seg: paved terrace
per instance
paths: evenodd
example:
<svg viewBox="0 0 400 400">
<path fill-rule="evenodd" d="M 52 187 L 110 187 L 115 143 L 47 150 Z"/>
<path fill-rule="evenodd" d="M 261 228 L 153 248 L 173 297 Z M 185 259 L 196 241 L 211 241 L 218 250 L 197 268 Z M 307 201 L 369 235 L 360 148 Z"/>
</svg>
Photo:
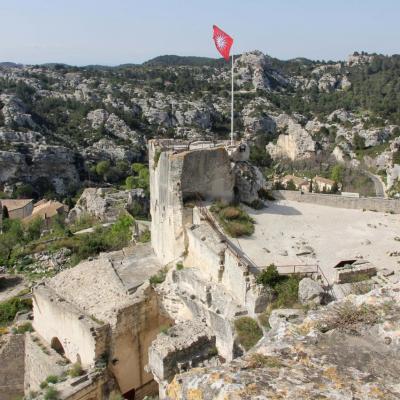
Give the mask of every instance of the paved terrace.
<svg viewBox="0 0 400 400">
<path fill-rule="evenodd" d="M 400 236 L 400 215 L 396 215 L 367 211 L 336 208 L 285 200 L 269 203 L 267 208 L 258 211 L 249 208 L 245 209 L 256 221 L 255 232 L 250 238 L 231 239 L 259 266 L 266 266 L 272 263 L 278 266 L 301 264 L 318 265 L 331 283 L 334 275 L 334 267 L 339 261 L 348 259 L 363 258 L 373 263 L 378 268 L 390 268 L 396 271 L 400 270 L 400 257 L 387 254 L 396 252 L 400 255 L 400 241 L 394 239 Z"/>
</svg>

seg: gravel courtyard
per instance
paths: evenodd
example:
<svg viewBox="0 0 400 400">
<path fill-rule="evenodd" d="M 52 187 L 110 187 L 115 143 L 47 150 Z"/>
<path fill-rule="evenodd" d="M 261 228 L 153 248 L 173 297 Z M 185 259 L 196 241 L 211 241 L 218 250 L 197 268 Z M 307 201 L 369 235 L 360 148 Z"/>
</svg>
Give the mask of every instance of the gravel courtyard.
<svg viewBox="0 0 400 400">
<path fill-rule="evenodd" d="M 386 268 L 400 270 L 400 215 L 395 215 L 368 211 L 343 209 L 285 200 L 268 203 L 268 207 L 258 211 L 246 207 L 246 211 L 256 220 L 255 233 L 249 238 L 234 239 L 256 264 L 260 266 L 266 266 L 272 263 L 278 266 L 298 264 L 318 264 L 322 269 L 329 280 L 333 279 L 333 268 L 340 260 L 362 258 L 371 262 L 379 269 Z M 399 256 L 389 254 L 397 251 Z"/>
</svg>

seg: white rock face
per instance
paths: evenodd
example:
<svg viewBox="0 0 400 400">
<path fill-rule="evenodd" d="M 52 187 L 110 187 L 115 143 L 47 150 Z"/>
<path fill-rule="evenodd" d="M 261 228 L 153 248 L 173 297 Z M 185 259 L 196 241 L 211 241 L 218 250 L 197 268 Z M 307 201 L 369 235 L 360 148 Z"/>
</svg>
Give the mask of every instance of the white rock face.
<svg viewBox="0 0 400 400">
<path fill-rule="evenodd" d="M 303 278 L 299 284 L 299 289 L 298 293 L 299 299 L 302 304 L 309 304 L 311 303 L 320 305 L 324 299 L 325 293 L 323 289 L 319 283 L 314 280 L 310 278 Z"/>
<path fill-rule="evenodd" d="M 86 188 L 83 192 L 74 208 L 70 210 L 68 217 L 69 221 L 72 222 L 86 215 L 89 215 L 96 218 L 104 222 L 115 221 L 122 210 L 128 209 L 135 202 L 140 202 L 143 207 L 144 211 L 148 211 L 149 205 L 148 197 L 144 193 L 143 189 L 138 189 L 118 191 L 108 188 Z"/>
<path fill-rule="evenodd" d="M 237 85 L 242 86 L 245 84 L 251 84 L 255 90 L 271 90 L 271 77 L 276 82 L 283 86 L 288 85 L 288 80 L 277 72 L 269 68 L 270 66 L 269 58 L 260 51 L 253 51 L 251 52 L 243 53 L 240 57 L 236 59 L 234 69 L 235 67 L 235 79 Z"/>
<path fill-rule="evenodd" d="M 268 111 L 272 108 L 272 105 L 267 101 L 263 99 L 256 99 L 248 104 L 242 111 L 243 124 L 245 129 L 245 135 L 250 138 L 257 134 L 261 134 L 270 136 L 274 136 L 276 133 L 276 124 L 273 118 L 268 115 Z"/>
<path fill-rule="evenodd" d="M 4 121 L 6 126 L 11 126 L 15 125 L 18 127 L 27 127 L 33 129 L 35 129 L 37 126 L 33 120 L 31 115 L 27 112 L 27 108 L 23 101 L 16 96 L 3 94 L 0 97 L 0 102 L 4 105 L 1 111 L 4 117 Z"/>
<path fill-rule="evenodd" d="M 281 114 L 275 119 L 278 129 L 286 131 L 286 134 L 280 134 L 276 144 L 270 143 L 265 147 L 273 159 L 282 158 L 288 158 L 292 160 L 309 158 L 315 154 L 315 142 L 307 131 L 299 123 L 295 122 L 292 118 L 285 114 Z"/>
<path fill-rule="evenodd" d="M 336 145 L 332 153 L 332 154 L 338 162 L 344 163 L 348 157 L 341 147 L 337 146 Z"/>
<path fill-rule="evenodd" d="M 98 109 L 88 113 L 87 118 L 91 123 L 93 129 L 97 129 L 104 125 L 105 130 L 114 136 L 115 136 L 124 140 L 128 140 L 134 143 L 139 143 L 139 134 L 129 128 L 127 124 L 120 118 L 114 114 L 109 114 L 106 110 L 102 109 Z"/>
<path fill-rule="evenodd" d="M 259 199 L 259 195 L 258 192 L 262 189 L 266 187 L 266 181 L 260 170 L 256 167 L 247 162 L 236 162 L 233 171 L 235 175 L 235 187 L 237 188 L 240 201 L 250 205 L 254 201 Z"/>
<path fill-rule="evenodd" d="M 372 62 L 374 58 L 374 56 L 366 54 L 357 54 L 355 53 L 349 56 L 348 55 L 347 65 L 350 66 L 360 65 L 364 64 L 368 64 Z"/>
</svg>

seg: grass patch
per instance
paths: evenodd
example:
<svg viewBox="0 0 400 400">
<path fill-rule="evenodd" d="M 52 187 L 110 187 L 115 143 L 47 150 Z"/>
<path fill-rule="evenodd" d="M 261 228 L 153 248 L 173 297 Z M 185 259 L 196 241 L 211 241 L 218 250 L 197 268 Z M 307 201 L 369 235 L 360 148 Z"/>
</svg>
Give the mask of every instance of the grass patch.
<svg viewBox="0 0 400 400">
<path fill-rule="evenodd" d="M 155 285 L 160 284 L 165 281 L 165 280 L 168 270 L 165 266 L 164 268 L 159 271 L 158 272 L 158 273 L 152 276 L 151 276 L 149 280 L 152 285 Z"/>
<path fill-rule="evenodd" d="M 242 209 L 240 207 L 229 205 L 225 203 L 221 202 L 217 202 L 209 209 L 216 217 L 226 234 L 232 237 L 251 236 L 254 232 L 254 225 L 255 221 Z"/>
<path fill-rule="evenodd" d="M 52 387 L 48 387 L 46 391 L 44 396 L 44 400 L 57 400 L 59 399 L 58 395 L 58 391 L 54 388 Z"/>
<path fill-rule="evenodd" d="M 255 353 L 250 355 L 247 366 L 249 367 L 247 368 L 278 368 L 282 367 L 282 363 L 281 362 L 277 357 L 271 356 L 266 356 L 261 354 Z"/>
<path fill-rule="evenodd" d="M 23 334 L 27 332 L 33 332 L 33 328 L 31 323 L 29 322 L 25 322 L 27 323 L 24 323 L 15 328 L 12 329 L 12 332 L 15 334 Z"/>
<path fill-rule="evenodd" d="M 146 243 L 150 242 L 151 238 L 151 234 L 150 230 L 146 230 L 140 234 L 138 241 L 141 243 Z"/>
<path fill-rule="evenodd" d="M 381 321 L 381 316 L 378 308 L 372 305 L 364 304 L 358 306 L 349 301 L 347 301 L 333 307 L 327 314 L 326 318 L 321 322 L 319 323 L 318 328 L 321 332 L 326 332 L 333 329 L 337 329 L 343 332 L 350 334 L 358 335 L 361 328 L 366 325 L 372 326 Z"/>
<path fill-rule="evenodd" d="M 235 320 L 234 324 L 238 339 L 239 343 L 243 346 L 246 351 L 253 347 L 261 338 L 263 336 L 262 331 L 257 322 L 253 318 L 247 317 L 242 317 Z"/>
<path fill-rule="evenodd" d="M 68 375 L 73 378 L 81 376 L 83 374 L 83 370 L 81 364 L 78 362 L 77 362 L 72 365 L 72 366 L 68 371 Z"/>
<path fill-rule="evenodd" d="M 176 262 L 176 269 L 179 271 L 183 269 L 184 267 L 182 262 L 178 262 L 177 264 Z"/>
</svg>

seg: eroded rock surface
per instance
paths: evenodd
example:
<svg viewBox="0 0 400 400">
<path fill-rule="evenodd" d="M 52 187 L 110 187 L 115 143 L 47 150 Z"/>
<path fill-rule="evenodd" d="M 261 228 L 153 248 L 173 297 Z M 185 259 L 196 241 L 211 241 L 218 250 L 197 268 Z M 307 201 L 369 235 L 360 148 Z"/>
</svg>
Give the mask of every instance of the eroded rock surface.
<svg viewBox="0 0 400 400">
<path fill-rule="evenodd" d="M 400 348 L 399 334 L 400 330 L 399 310 L 400 288 L 398 284 L 392 287 L 381 288 L 362 296 L 350 296 L 342 301 L 332 303 L 321 310 L 310 312 L 304 320 L 285 318 L 280 319 L 265 336 L 253 351 L 227 365 L 211 368 L 196 369 L 177 376 L 167 388 L 168 400 L 197 398 L 208 399 L 314 399 L 383 399 L 394 400 L 400 397 L 400 388 L 398 384 L 399 365 L 397 361 Z"/>
</svg>

